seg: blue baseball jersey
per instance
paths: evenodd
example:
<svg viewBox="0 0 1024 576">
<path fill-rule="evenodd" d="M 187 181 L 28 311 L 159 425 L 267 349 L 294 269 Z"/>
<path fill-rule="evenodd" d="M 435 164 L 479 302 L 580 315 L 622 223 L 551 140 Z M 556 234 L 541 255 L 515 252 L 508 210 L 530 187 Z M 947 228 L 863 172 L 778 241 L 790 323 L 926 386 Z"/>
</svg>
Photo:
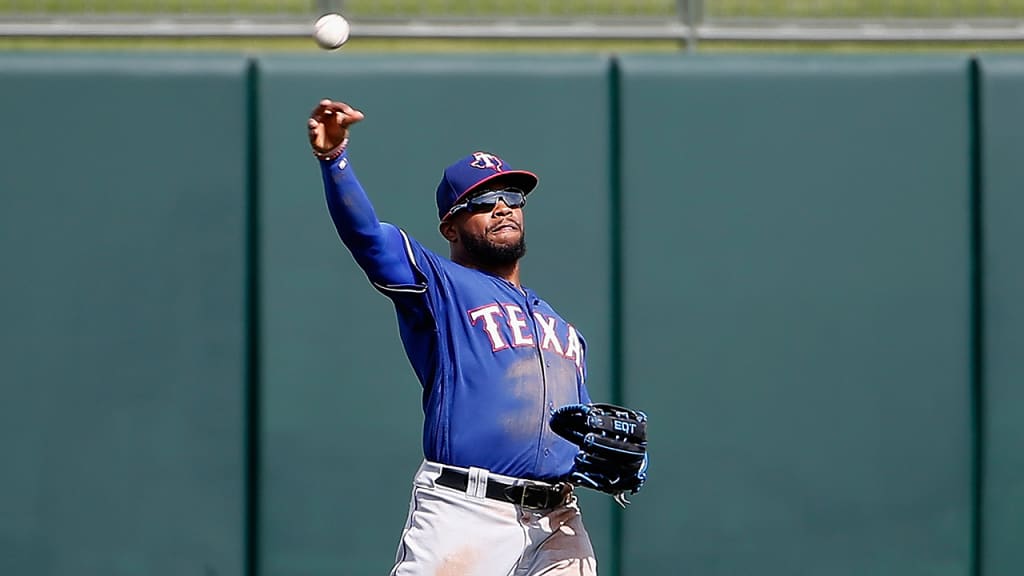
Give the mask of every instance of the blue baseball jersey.
<svg viewBox="0 0 1024 576">
<path fill-rule="evenodd" d="M 577 447 L 551 432 L 547 422 L 553 409 L 567 404 L 591 402 L 586 387 L 586 343 L 579 331 L 529 288 L 520 288 L 501 278 L 463 266 L 433 252 L 396 227 L 378 220 L 345 155 L 332 162 L 321 162 L 328 205 L 339 235 L 375 287 L 394 302 L 405 352 L 423 388 L 423 450 L 427 460 L 464 467 L 476 466 L 504 475 L 550 481 L 569 473 Z"/>
</svg>

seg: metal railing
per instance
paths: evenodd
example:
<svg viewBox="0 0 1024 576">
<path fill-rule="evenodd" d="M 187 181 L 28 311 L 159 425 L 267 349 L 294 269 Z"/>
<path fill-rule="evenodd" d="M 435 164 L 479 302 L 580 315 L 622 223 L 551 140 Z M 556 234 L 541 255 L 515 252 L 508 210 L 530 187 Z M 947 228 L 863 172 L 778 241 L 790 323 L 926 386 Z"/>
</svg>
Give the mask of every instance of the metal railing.
<svg viewBox="0 0 1024 576">
<path fill-rule="evenodd" d="M 414 0 L 0 0 L 0 37 L 307 37 L 314 17 L 328 11 L 342 12 L 352 23 L 352 37 L 383 38 L 450 38 L 676 40 L 690 43 L 702 40 L 762 41 L 1024 41 L 1024 0 Z"/>
</svg>

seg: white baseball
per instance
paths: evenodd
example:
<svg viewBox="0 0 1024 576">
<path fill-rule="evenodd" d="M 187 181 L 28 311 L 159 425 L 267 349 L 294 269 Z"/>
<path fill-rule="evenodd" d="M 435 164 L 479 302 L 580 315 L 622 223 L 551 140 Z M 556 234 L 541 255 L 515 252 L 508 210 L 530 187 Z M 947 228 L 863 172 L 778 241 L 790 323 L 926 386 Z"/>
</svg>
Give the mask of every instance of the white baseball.
<svg viewBox="0 0 1024 576">
<path fill-rule="evenodd" d="M 313 36 L 319 46 L 326 50 L 333 50 L 340 47 L 348 40 L 350 32 L 350 26 L 347 20 L 339 14 L 335 13 L 330 13 L 322 16 L 315 22 Z"/>
</svg>

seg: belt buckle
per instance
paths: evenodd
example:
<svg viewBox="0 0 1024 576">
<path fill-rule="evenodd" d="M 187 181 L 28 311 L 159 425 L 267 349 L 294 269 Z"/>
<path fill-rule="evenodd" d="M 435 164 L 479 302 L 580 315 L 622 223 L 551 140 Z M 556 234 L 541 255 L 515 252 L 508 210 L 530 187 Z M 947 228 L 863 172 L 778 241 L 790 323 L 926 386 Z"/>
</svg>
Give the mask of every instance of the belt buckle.
<svg viewBox="0 0 1024 576">
<path fill-rule="evenodd" d="M 543 509 L 547 506 L 542 505 L 538 506 L 526 503 L 527 495 L 531 490 L 544 492 L 543 488 L 529 482 L 527 482 L 522 485 L 522 490 L 519 505 L 524 508 L 535 509 Z M 545 492 L 544 500 L 544 504 L 547 505 L 547 495 Z"/>
<path fill-rule="evenodd" d="M 522 508 L 542 510 L 553 508 L 565 501 L 565 497 L 568 495 L 567 486 L 564 482 L 553 485 L 544 484 L 528 481 L 521 484 L 522 490 L 518 503 Z M 537 505 L 526 502 L 528 493 L 541 494 L 543 502 Z M 557 499 L 553 498 L 557 493 Z"/>
</svg>

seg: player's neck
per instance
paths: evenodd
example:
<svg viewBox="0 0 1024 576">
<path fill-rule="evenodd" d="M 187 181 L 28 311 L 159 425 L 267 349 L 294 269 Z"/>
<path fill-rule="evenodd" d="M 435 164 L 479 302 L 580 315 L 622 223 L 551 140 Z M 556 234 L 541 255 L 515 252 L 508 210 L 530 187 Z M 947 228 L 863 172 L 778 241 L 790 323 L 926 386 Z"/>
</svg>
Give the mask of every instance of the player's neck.
<svg viewBox="0 0 1024 576">
<path fill-rule="evenodd" d="M 455 262 L 463 266 L 480 271 L 487 274 L 501 278 L 511 283 L 517 288 L 521 288 L 519 261 L 507 264 L 483 263 L 467 257 L 463 254 L 453 254 L 451 259 Z"/>
</svg>

